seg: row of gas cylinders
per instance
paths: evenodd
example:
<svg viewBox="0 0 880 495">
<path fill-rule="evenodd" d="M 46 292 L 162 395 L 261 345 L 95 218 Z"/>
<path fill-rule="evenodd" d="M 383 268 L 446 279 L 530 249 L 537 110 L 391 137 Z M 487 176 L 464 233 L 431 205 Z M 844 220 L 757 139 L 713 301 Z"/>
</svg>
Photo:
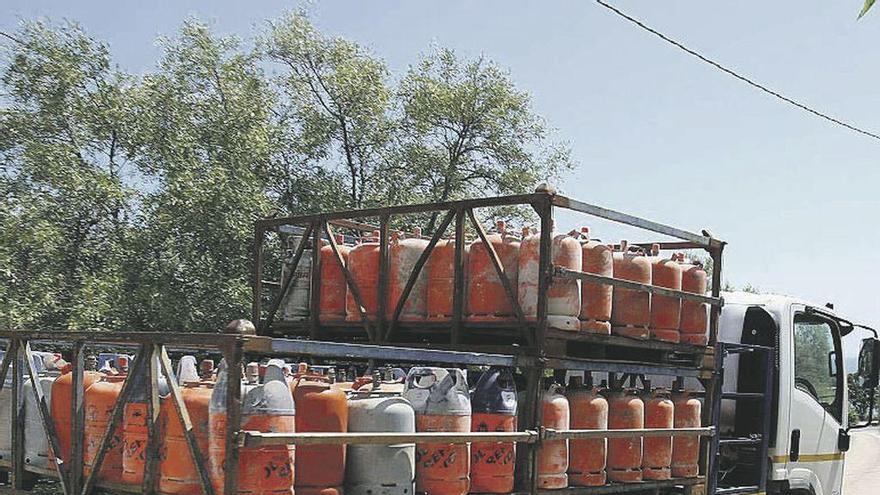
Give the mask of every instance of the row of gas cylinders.
<svg viewBox="0 0 880 495">
<path fill-rule="evenodd" d="M 706 345 L 708 326 L 708 304 L 603 284 L 555 277 L 548 292 L 548 323 L 555 328 L 702 345 Z M 623 241 L 616 248 L 590 238 L 589 229 L 585 227 L 579 231 L 552 235 L 551 263 L 559 267 L 702 295 L 706 293 L 708 284 L 706 272 L 699 263 L 686 260 L 680 252 L 661 258 L 657 244 L 650 254 Z M 358 287 L 362 308 L 357 304 L 353 293 L 349 289 L 332 246 L 326 245 L 320 248 L 320 274 L 319 319 L 324 323 L 361 320 L 361 309 L 370 320 L 378 315 L 380 250 L 377 231 L 355 246 L 342 245 L 342 236 L 337 239 L 339 255 Z M 443 239 L 435 246 L 402 308 L 399 319 L 406 322 L 431 321 L 450 321 L 453 311 L 455 239 Z M 540 235 L 525 228 L 520 237 L 509 233 L 499 220 L 494 231 L 487 235 L 526 319 L 534 321 L 537 317 L 540 243 Z M 515 321 L 514 310 L 488 249 L 481 239 L 466 245 L 465 318 L 471 322 Z M 398 233 L 392 235 L 388 248 L 389 266 L 387 317 L 392 318 L 411 273 L 429 243 L 417 229 L 411 238 Z M 283 279 L 292 278 L 282 306 L 282 317 L 288 321 L 309 317 L 311 256 L 303 254 L 294 272 L 285 264 Z M 298 241 L 295 237 L 288 253 L 288 261 Z"/>
<path fill-rule="evenodd" d="M 358 379 L 347 387 L 326 376 L 312 373 L 303 364 L 293 373 L 281 360 L 270 360 L 267 365 L 248 364 L 242 384 L 242 429 L 265 432 L 517 432 L 518 396 L 510 369 L 489 368 L 469 391 L 465 370 L 427 367 L 410 368 L 402 386 L 382 381 L 378 375 Z M 511 442 L 476 442 L 454 444 L 432 443 L 385 445 L 320 445 L 241 447 L 239 457 L 239 491 L 243 493 L 286 493 L 372 495 L 507 493 L 513 490 L 517 445 Z M 680 477 L 697 476 L 699 443 L 696 437 L 633 437 L 624 439 L 546 440 L 539 449 L 539 485 L 547 489 Z M 598 389 L 573 376 L 565 393 L 555 384 L 542 394 L 543 426 L 557 430 L 696 427 L 700 425 L 700 402 L 683 392 L 670 395 L 661 390 Z M 212 362 L 203 361 L 196 371 L 195 357 L 185 356 L 178 365 L 178 375 L 197 445 L 204 455 L 215 493 L 222 493 L 225 471 L 227 371 L 224 362 L 214 371 Z M 113 434 L 98 477 L 103 482 L 140 485 L 146 462 L 147 430 L 147 395 L 143 383 L 133 381 L 134 395 L 126 405 L 122 425 Z M 173 401 L 161 389 L 160 431 L 159 492 L 171 494 L 197 495 L 203 491 Z M 126 377 L 117 366 L 103 372 L 88 370 L 84 377 L 86 419 L 84 441 L 84 470 L 88 476 Z M 71 446 L 72 375 L 68 367 L 61 372 L 41 371 L 38 381 L 48 400 L 60 441 L 61 459 L 68 459 Z M 46 469 L 54 464 L 31 391 L 25 390 L 26 463 Z M 6 398 L 0 413 L 9 414 L 11 401 Z M 0 445 L 0 451 L 8 452 L 12 445 Z M 129 379 L 138 380 L 136 371 Z"/>
</svg>

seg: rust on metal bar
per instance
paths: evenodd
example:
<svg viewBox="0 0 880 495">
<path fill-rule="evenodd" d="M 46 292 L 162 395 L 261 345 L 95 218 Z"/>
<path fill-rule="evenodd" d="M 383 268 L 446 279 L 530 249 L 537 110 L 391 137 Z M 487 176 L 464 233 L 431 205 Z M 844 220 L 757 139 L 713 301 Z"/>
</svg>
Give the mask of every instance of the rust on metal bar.
<svg viewBox="0 0 880 495">
<path fill-rule="evenodd" d="M 395 306 L 392 318 L 384 337 L 385 342 L 390 342 L 397 326 L 400 315 L 406 302 L 433 250 L 445 232 L 455 215 L 455 210 L 448 212 L 435 232 L 426 247 L 420 255 L 414 266 L 412 271 L 409 276 L 402 292 Z"/>
<path fill-rule="evenodd" d="M 598 217 L 666 235 L 694 243 L 704 248 L 715 247 L 720 241 L 710 237 L 697 234 L 623 213 L 579 201 L 560 195 L 553 195 L 552 200 L 553 205 L 577 211 Z"/>
<path fill-rule="evenodd" d="M 583 429 L 557 430 L 548 428 L 543 430 L 542 439 L 547 440 L 578 439 L 615 438 L 648 437 L 685 436 L 710 436 L 714 435 L 714 427 L 693 427 L 691 428 L 654 428 L 632 429 L 605 429 L 587 430 Z"/>
<path fill-rule="evenodd" d="M 227 364 L 226 431 L 224 470 L 225 474 L 224 485 L 224 495 L 237 495 L 238 489 L 239 467 L 239 448 L 238 437 L 241 426 L 242 401 L 241 392 L 243 350 L 241 342 L 237 342 L 224 348 L 224 353 Z"/>
<path fill-rule="evenodd" d="M 159 348 L 162 346 L 153 344 L 149 350 L 149 363 L 144 367 L 147 372 L 148 395 L 147 410 L 147 444 L 145 452 L 146 456 L 142 484 L 142 494 L 151 495 L 156 492 L 156 487 L 161 440 L 159 436 L 159 418 L 161 406 L 159 392 Z"/>
<path fill-rule="evenodd" d="M 498 277 L 501 282 L 521 329 L 522 334 L 529 346 L 534 345 L 534 336 L 530 330 L 521 306 L 518 300 L 516 291 L 506 273 L 499 257 L 494 247 L 489 241 L 484 229 L 477 220 L 472 209 L 467 209 L 466 212 L 469 219 L 476 231 L 480 240 L 492 263 Z"/>
<path fill-rule="evenodd" d="M 270 328 L 275 316 L 287 293 L 294 278 L 294 273 L 304 252 L 307 241 L 315 225 L 310 223 L 306 228 L 301 238 L 301 242 L 298 245 L 293 258 L 291 262 L 288 277 L 283 280 L 281 289 L 273 301 L 268 315 L 262 326 L 259 321 L 253 322 L 261 328 L 261 333 L 265 333 Z M 261 296 L 259 294 L 254 294 L 255 299 Z"/>
<path fill-rule="evenodd" d="M 29 380 L 32 387 L 33 396 L 37 405 L 39 417 L 52 452 L 60 452 L 60 443 L 54 421 L 51 415 L 41 386 L 39 383 L 37 373 L 33 363 L 33 355 L 29 343 L 25 341 L 24 350 L 24 356 L 29 376 Z M 60 473 L 60 481 L 62 486 L 62 490 L 65 495 L 70 494 L 69 476 L 66 463 L 58 461 L 57 466 Z"/>
<path fill-rule="evenodd" d="M 330 246 L 334 254 L 334 258 L 342 271 L 345 278 L 348 289 L 351 293 L 359 312 L 362 324 L 369 340 L 375 342 L 378 340 L 374 334 L 364 307 L 360 289 L 351 272 L 345 263 L 343 259 L 334 235 L 328 223 L 324 221 L 323 228 L 328 238 Z"/>
<path fill-rule="evenodd" d="M 310 337 L 313 339 L 318 339 L 320 330 L 319 311 L 320 313 L 321 279 L 321 258 L 320 254 L 321 246 L 321 230 L 317 224 L 312 224 L 313 239 L 312 244 L 312 260 L 311 267 L 309 309 Z M 305 236 L 302 241 L 306 242 L 308 240 Z"/>
<path fill-rule="evenodd" d="M 71 493 L 77 494 L 81 493 L 83 477 L 84 433 L 85 414 L 84 405 L 84 354 L 85 344 L 81 341 L 75 341 L 72 352 L 72 389 L 71 394 L 72 398 L 70 406 L 71 428 L 69 459 L 62 459 L 69 464 L 68 469 L 69 482 Z M 55 450 L 56 459 L 60 458 L 60 452 Z"/>
<path fill-rule="evenodd" d="M 379 257 L 380 257 L 378 282 L 377 324 L 377 330 L 376 335 L 379 343 L 384 338 L 387 321 L 386 315 L 389 286 L 389 226 L 390 218 L 389 214 L 385 213 L 380 216 Z"/>
<path fill-rule="evenodd" d="M 563 267 L 557 266 L 553 270 L 556 276 L 564 278 L 578 279 L 589 282 L 600 283 L 669 297 L 699 302 L 709 304 L 715 306 L 723 306 L 723 298 L 714 296 L 709 296 L 676 290 L 663 287 L 635 282 L 627 280 L 604 276 L 591 273 L 572 270 Z"/>
<path fill-rule="evenodd" d="M 523 204 L 529 204 L 537 198 L 545 198 L 549 196 L 544 193 L 527 194 L 449 201 L 420 204 L 341 211 L 319 214 L 274 218 L 261 220 L 257 223 L 265 228 L 270 228 L 290 224 L 302 224 L 317 221 L 328 221 L 332 220 L 383 216 L 392 215 L 402 215 L 463 208 L 477 208 Z"/>
<path fill-rule="evenodd" d="M 481 442 L 506 442 L 535 443 L 540 435 L 537 431 L 507 432 L 473 432 L 469 433 L 449 432 L 388 433 L 381 432 L 373 433 L 268 433 L 252 431 L 242 431 L 241 445 L 247 447 L 254 447 L 272 445 L 294 445 L 359 444 L 388 445 L 403 443 L 437 442 L 450 443 Z"/>
<path fill-rule="evenodd" d="M 119 425 L 123 417 L 124 408 L 133 392 L 134 388 L 131 384 L 135 381 L 127 379 L 123 382 L 122 389 L 117 399 L 113 409 L 110 421 L 102 436 L 96 456 L 93 462 L 88 476 L 86 477 L 82 491 L 82 495 L 90 495 L 96 484 L 100 475 L 103 462 L 108 449 L 109 450 L 114 432 Z M 135 373 L 139 373 L 143 372 L 149 358 L 148 346 L 142 345 L 132 364 L 130 376 Z"/>
<path fill-rule="evenodd" d="M 265 230 L 259 225 L 255 225 L 254 240 L 254 244 L 252 248 L 252 255 L 254 260 L 254 264 L 252 270 L 252 288 L 254 297 L 252 299 L 252 321 L 257 322 L 261 322 L 262 302 L 262 287 L 263 283 L 262 278 L 264 257 L 263 250 L 265 239 Z"/>
<path fill-rule="evenodd" d="M 465 275 L 466 271 L 465 262 L 465 241 L 464 227 L 465 225 L 465 210 L 460 208 L 455 211 L 454 267 L 453 282 L 453 310 L 450 340 L 451 344 L 458 344 L 461 342 L 462 324 L 464 317 L 464 310 L 465 302 L 464 298 L 465 290 Z"/>
<path fill-rule="evenodd" d="M 215 495 L 207 467 L 206 459 L 199 447 L 193 429 L 192 423 L 172 366 L 171 361 L 164 346 L 160 350 L 160 363 L 170 394 L 170 398 L 174 401 L 176 416 L 182 427 L 190 456 L 198 473 L 201 487 L 205 495 Z"/>
</svg>

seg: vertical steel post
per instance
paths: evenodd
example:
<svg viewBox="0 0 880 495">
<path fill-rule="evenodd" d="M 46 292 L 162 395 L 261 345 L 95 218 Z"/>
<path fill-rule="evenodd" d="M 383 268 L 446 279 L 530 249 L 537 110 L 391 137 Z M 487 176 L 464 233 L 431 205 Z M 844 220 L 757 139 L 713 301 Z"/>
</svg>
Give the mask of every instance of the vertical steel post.
<svg viewBox="0 0 880 495">
<path fill-rule="evenodd" d="M 242 342 L 236 341 L 228 346 L 224 351 L 227 364 L 227 380 L 226 413 L 227 417 L 225 450 L 226 454 L 224 490 L 225 495 L 236 495 L 238 490 L 239 464 L 239 446 L 238 439 L 241 429 L 241 417 L 242 407 L 241 388 L 243 352 Z"/>
<path fill-rule="evenodd" d="M 459 344 L 461 340 L 462 326 L 465 302 L 464 298 L 465 292 L 465 234 L 464 230 L 465 212 L 464 208 L 458 208 L 455 212 L 454 276 L 453 297 L 453 310 L 450 340 L 452 344 Z"/>
<path fill-rule="evenodd" d="M 537 309 L 536 344 L 542 355 L 545 344 L 545 340 L 547 329 L 548 299 L 547 295 L 552 282 L 553 270 L 551 254 L 553 229 L 553 216 L 552 195 L 546 195 L 536 206 L 540 219 L 540 242 L 538 292 Z"/>
<path fill-rule="evenodd" d="M 251 320 L 260 328 L 262 305 L 262 279 L 264 255 L 263 252 L 263 247 L 265 240 L 265 229 L 258 223 L 255 227 L 253 251 L 254 264 L 252 268 L 252 311 Z"/>
<path fill-rule="evenodd" d="M 711 248 L 709 250 L 713 265 L 711 293 L 713 297 L 720 297 L 722 282 L 722 263 L 724 243 L 720 243 L 717 247 Z M 718 328 L 721 310 L 721 306 L 712 305 L 710 308 L 710 327 L 708 345 L 713 348 L 717 341 Z"/>
<path fill-rule="evenodd" d="M 380 245 L 379 249 L 380 257 L 378 285 L 378 299 L 377 310 L 378 314 L 376 315 L 378 331 L 376 335 L 377 342 L 384 342 L 385 340 L 387 318 L 386 317 L 387 304 L 389 288 L 389 256 L 388 252 L 389 234 L 389 225 L 390 217 L 388 213 L 380 214 L 380 232 L 379 241 Z"/>
<path fill-rule="evenodd" d="M 142 486 L 142 494 L 147 495 L 153 495 L 156 491 L 156 485 L 158 470 L 160 440 L 159 423 L 160 408 L 159 385 L 159 368 L 158 361 L 160 354 L 161 345 L 155 344 L 149 346 L 149 361 L 144 368 L 147 372 L 148 395 L 147 426 L 148 439 L 145 451 L 146 456 Z"/>
<path fill-rule="evenodd" d="M 313 238 L 312 261 L 311 265 L 309 313 L 310 329 L 310 338 L 314 339 L 318 339 L 320 335 L 320 323 L 319 319 L 320 303 L 321 273 L 321 255 L 320 257 L 322 229 L 320 228 L 321 222 L 316 222 L 312 224 Z M 307 238 L 302 241 L 307 242 Z"/>
<path fill-rule="evenodd" d="M 759 454 L 761 467 L 766 465 L 763 463 L 769 462 L 769 444 L 772 429 L 777 425 L 772 425 L 773 386 L 775 379 L 775 352 L 773 348 L 763 350 L 764 356 L 764 368 L 765 372 L 762 405 L 762 434 Z M 761 469 L 759 476 L 759 492 L 766 492 L 768 479 L 768 469 Z"/>
<path fill-rule="evenodd" d="M 11 397 L 12 397 L 11 417 L 12 427 L 12 485 L 17 490 L 25 489 L 24 470 L 24 435 L 23 392 L 22 387 L 23 383 L 22 354 L 22 342 L 14 338 L 11 342 L 13 359 L 12 364 L 13 368 Z"/>
<path fill-rule="evenodd" d="M 73 343 L 72 357 L 72 400 L 70 405 L 71 431 L 68 459 L 61 460 L 69 463 L 70 489 L 72 494 L 81 494 L 83 478 L 84 413 L 84 389 L 83 385 L 84 377 L 84 354 L 85 344 L 82 340 Z M 56 458 L 60 458 L 61 452 L 55 452 Z"/>
<path fill-rule="evenodd" d="M 703 437 L 703 451 L 702 460 L 705 467 L 705 475 L 707 479 L 707 494 L 715 494 L 718 482 L 717 471 L 714 467 L 719 463 L 720 449 L 720 432 L 717 428 L 720 421 L 723 384 L 723 362 L 728 353 L 723 343 L 716 346 L 716 360 L 710 387 L 714 387 L 714 390 L 707 390 L 702 420 L 705 425 L 708 417 L 708 424 L 716 427 L 715 435 L 709 438 Z"/>
</svg>

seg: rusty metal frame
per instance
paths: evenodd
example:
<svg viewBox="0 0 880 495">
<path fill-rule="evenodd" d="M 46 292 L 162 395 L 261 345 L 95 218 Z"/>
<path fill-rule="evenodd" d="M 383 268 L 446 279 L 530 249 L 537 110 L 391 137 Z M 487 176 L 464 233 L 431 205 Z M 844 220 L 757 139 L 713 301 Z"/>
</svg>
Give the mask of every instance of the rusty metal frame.
<svg viewBox="0 0 880 495">
<path fill-rule="evenodd" d="M 637 373 L 652 370 L 659 373 L 701 378 L 708 393 L 715 393 L 718 378 L 699 363 L 689 366 L 657 365 L 571 358 L 565 354 L 548 356 L 546 348 L 549 332 L 558 340 L 584 340 L 576 333 L 567 335 L 550 329 L 547 320 L 547 293 L 555 277 L 596 282 L 706 303 L 711 307 L 708 352 L 712 353 L 717 337 L 718 318 L 723 300 L 720 294 L 722 250 L 725 244 L 704 231 L 698 234 L 551 193 L 538 192 L 529 194 L 337 212 L 257 221 L 257 230 L 271 229 L 286 224 L 304 224 L 318 221 L 331 223 L 341 222 L 362 231 L 376 227 L 351 220 L 379 216 L 380 243 L 379 296 L 376 339 L 371 337 L 373 344 L 391 341 L 395 338 L 400 312 L 436 242 L 431 242 L 419 259 L 408 279 L 404 293 L 397 303 L 389 323 L 388 318 L 388 227 L 390 216 L 443 211 L 447 212 L 443 226 L 432 236 L 432 241 L 439 240 L 451 220 L 455 222 L 455 241 L 453 311 L 449 324 L 449 349 L 458 348 L 462 341 L 464 327 L 465 259 L 465 221 L 471 221 L 479 237 L 489 248 L 490 258 L 516 314 L 516 322 L 510 325 L 519 327 L 528 346 L 515 352 L 526 376 L 526 405 L 523 427 L 539 429 L 542 421 L 541 394 L 546 368 L 564 367 Z M 679 239 L 659 242 L 661 249 L 702 249 L 708 252 L 713 261 L 712 296 L 700 295 L 554 267 L 551 258 L 553 212 L 556 207 L 572 210 Z M 473 213 L 473 209 L 504 205 L 531 205 L 540 220 L 540 238 L 537 316 L 535 323 L 526 321 L 496 253 L 486 241 L 486 234 Z M 527 453 L 517 468 L 518 486 L 532 493 L 540 493 L 537 483 L 537 451 L 542 440 L 541 436 L 534 442 L 525 442 Z M 661 348 L 666 351 L 694 352 L 694 346 L 632 342 L 632 348 Z M 355 344 L 344 344 L 351 352 L 346 355 L 379 356 L 378 349 L 354 348 Z M 326 355 L 336 352 L 328 343 L 309 344 L 311 351 Z M 397 352 L 407 356 L 419 356 L 419 350 L 398 348 Z M 299 345 L 279 345 L 276 350 L 304 349 Z M 617 339 L 613 345 L 627 346 L 625 339 Z M 711 413 L 710 406 L 703 409 L 706 415 Z M 635 243 L 649 247 L 653 242 Z M 254 266 L 262 266 L 261 259 Z"/>
<path fill-rule="evenodd" d="M 322 434 L 298 433 L 290 435 L 241 431 L 241 389 L 236 386 L 240 382 L 242 365 L 245 353 L 278 356 L 305 355 L 319 357 L 339 356 L 359 360 L 381 359 L 390 356 L 409 362 L 483 363 L 522 368 L 526 372 L 529 383 L 527 393 L 540 394 L 540 384 L 544 368 L 559 367 L 600 370 L 605 369 L 635 373 L 639 372 L 674 374 L 690 370 L 644 365 L 585 360 L 561 361 L 555 358 L 524 355 L 494 355 L 471 352 L 365 344 L 351 344 L 296 340 L 234 334 L 212 334 L 211 342 L 205 343 L 204 334 L 181 334 L 133 333 L 87 334 L 67 331 L 54 341 L 71 341 L 80 353 L 85 342 L 112 342 L 141 345 L 141 349 L 132 365 L 132 374 L 144 369 L 150 376 L 150 388 L 158 390 L 158 376 L 161 368 L 171 392 L 167 400 L 174 400 L 190 452 L 198 471 L 203 490 L 206 495 L 215 495 L 192 429 L 165 345 L 171 341 L 181 347 L 209 349 L 222 352 L 227 360 L 230 385 L 227 389 L 227 466 L 224 493 L 236 493 L 238 449 L 244 446 L 285 443 L 394 443 L 406 440 L 405 436 L 390 434 Z M 573 430 L 557 431 L 528 426 L 541 424 L 532 416 L 520 431 L 489 438 L 480 436 L 495 433 L 414 433 L 412 438 L 431 438 L 445 436 L 446 441 L 488 441 L 495 437 L 499 441 L 517 441 L 534 453 L 543 440 L 566 438 L 590 438 L 606 434 L 593 430 Z M 102 449 L 80 494 L 86 494 L 101 487 L 132 492 L 133 488 L 98 482 L 106 434 L 119 426 L 121 418 L 115 413 L 124 408 L 133 387 L 124 385 L 102 442 Z M 616 430 L 607 436 L 695 435 L 702 437 L 713 434 L 714 428 L 705 427 L 691 430 Z M 26 352 L 31 341 L 47 341 L 45 332 L 0 332 L 0 338 L 10 339 L 10 347 L 22 346 Z M 150 493 L 147 469 L 140 493 Z M 4 358 L 7 367 L 14 363 L 14 354 Z M 527 482 L 532 483 L 534 471 L 528 470 Z M 534 408 L 527 408 L 525 416 L 534 415 Z M 82 389 L 75 389 L 74 396 L 83 394 Z M 526 492 L 541 493 L 530 486 Z M 530 467 L 535 456 L 527 456 Z M 36 373 L 29 369 L 28 374 L 35 377 Z M 3 367 L 0 377 L 6 372 Z"/>
</svg>

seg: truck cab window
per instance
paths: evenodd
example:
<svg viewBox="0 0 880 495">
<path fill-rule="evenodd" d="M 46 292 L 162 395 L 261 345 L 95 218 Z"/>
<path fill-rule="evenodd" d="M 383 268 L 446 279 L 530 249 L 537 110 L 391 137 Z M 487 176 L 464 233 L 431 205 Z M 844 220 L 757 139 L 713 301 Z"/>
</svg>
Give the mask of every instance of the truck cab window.
<svg viewBox="0 0 880 495">
<path fill-rule="evenodd" d="M 796 388 L 812 396 L 827 411 L 840 422 L 841 418 L 841 388 L 839 368 L 840 352 L 839 339 L 833 326 L 828 320 L 813 315 L 798 313 L 794 320 L 794 363 L 795 375 L 794 384 Z"/>
</svg>

